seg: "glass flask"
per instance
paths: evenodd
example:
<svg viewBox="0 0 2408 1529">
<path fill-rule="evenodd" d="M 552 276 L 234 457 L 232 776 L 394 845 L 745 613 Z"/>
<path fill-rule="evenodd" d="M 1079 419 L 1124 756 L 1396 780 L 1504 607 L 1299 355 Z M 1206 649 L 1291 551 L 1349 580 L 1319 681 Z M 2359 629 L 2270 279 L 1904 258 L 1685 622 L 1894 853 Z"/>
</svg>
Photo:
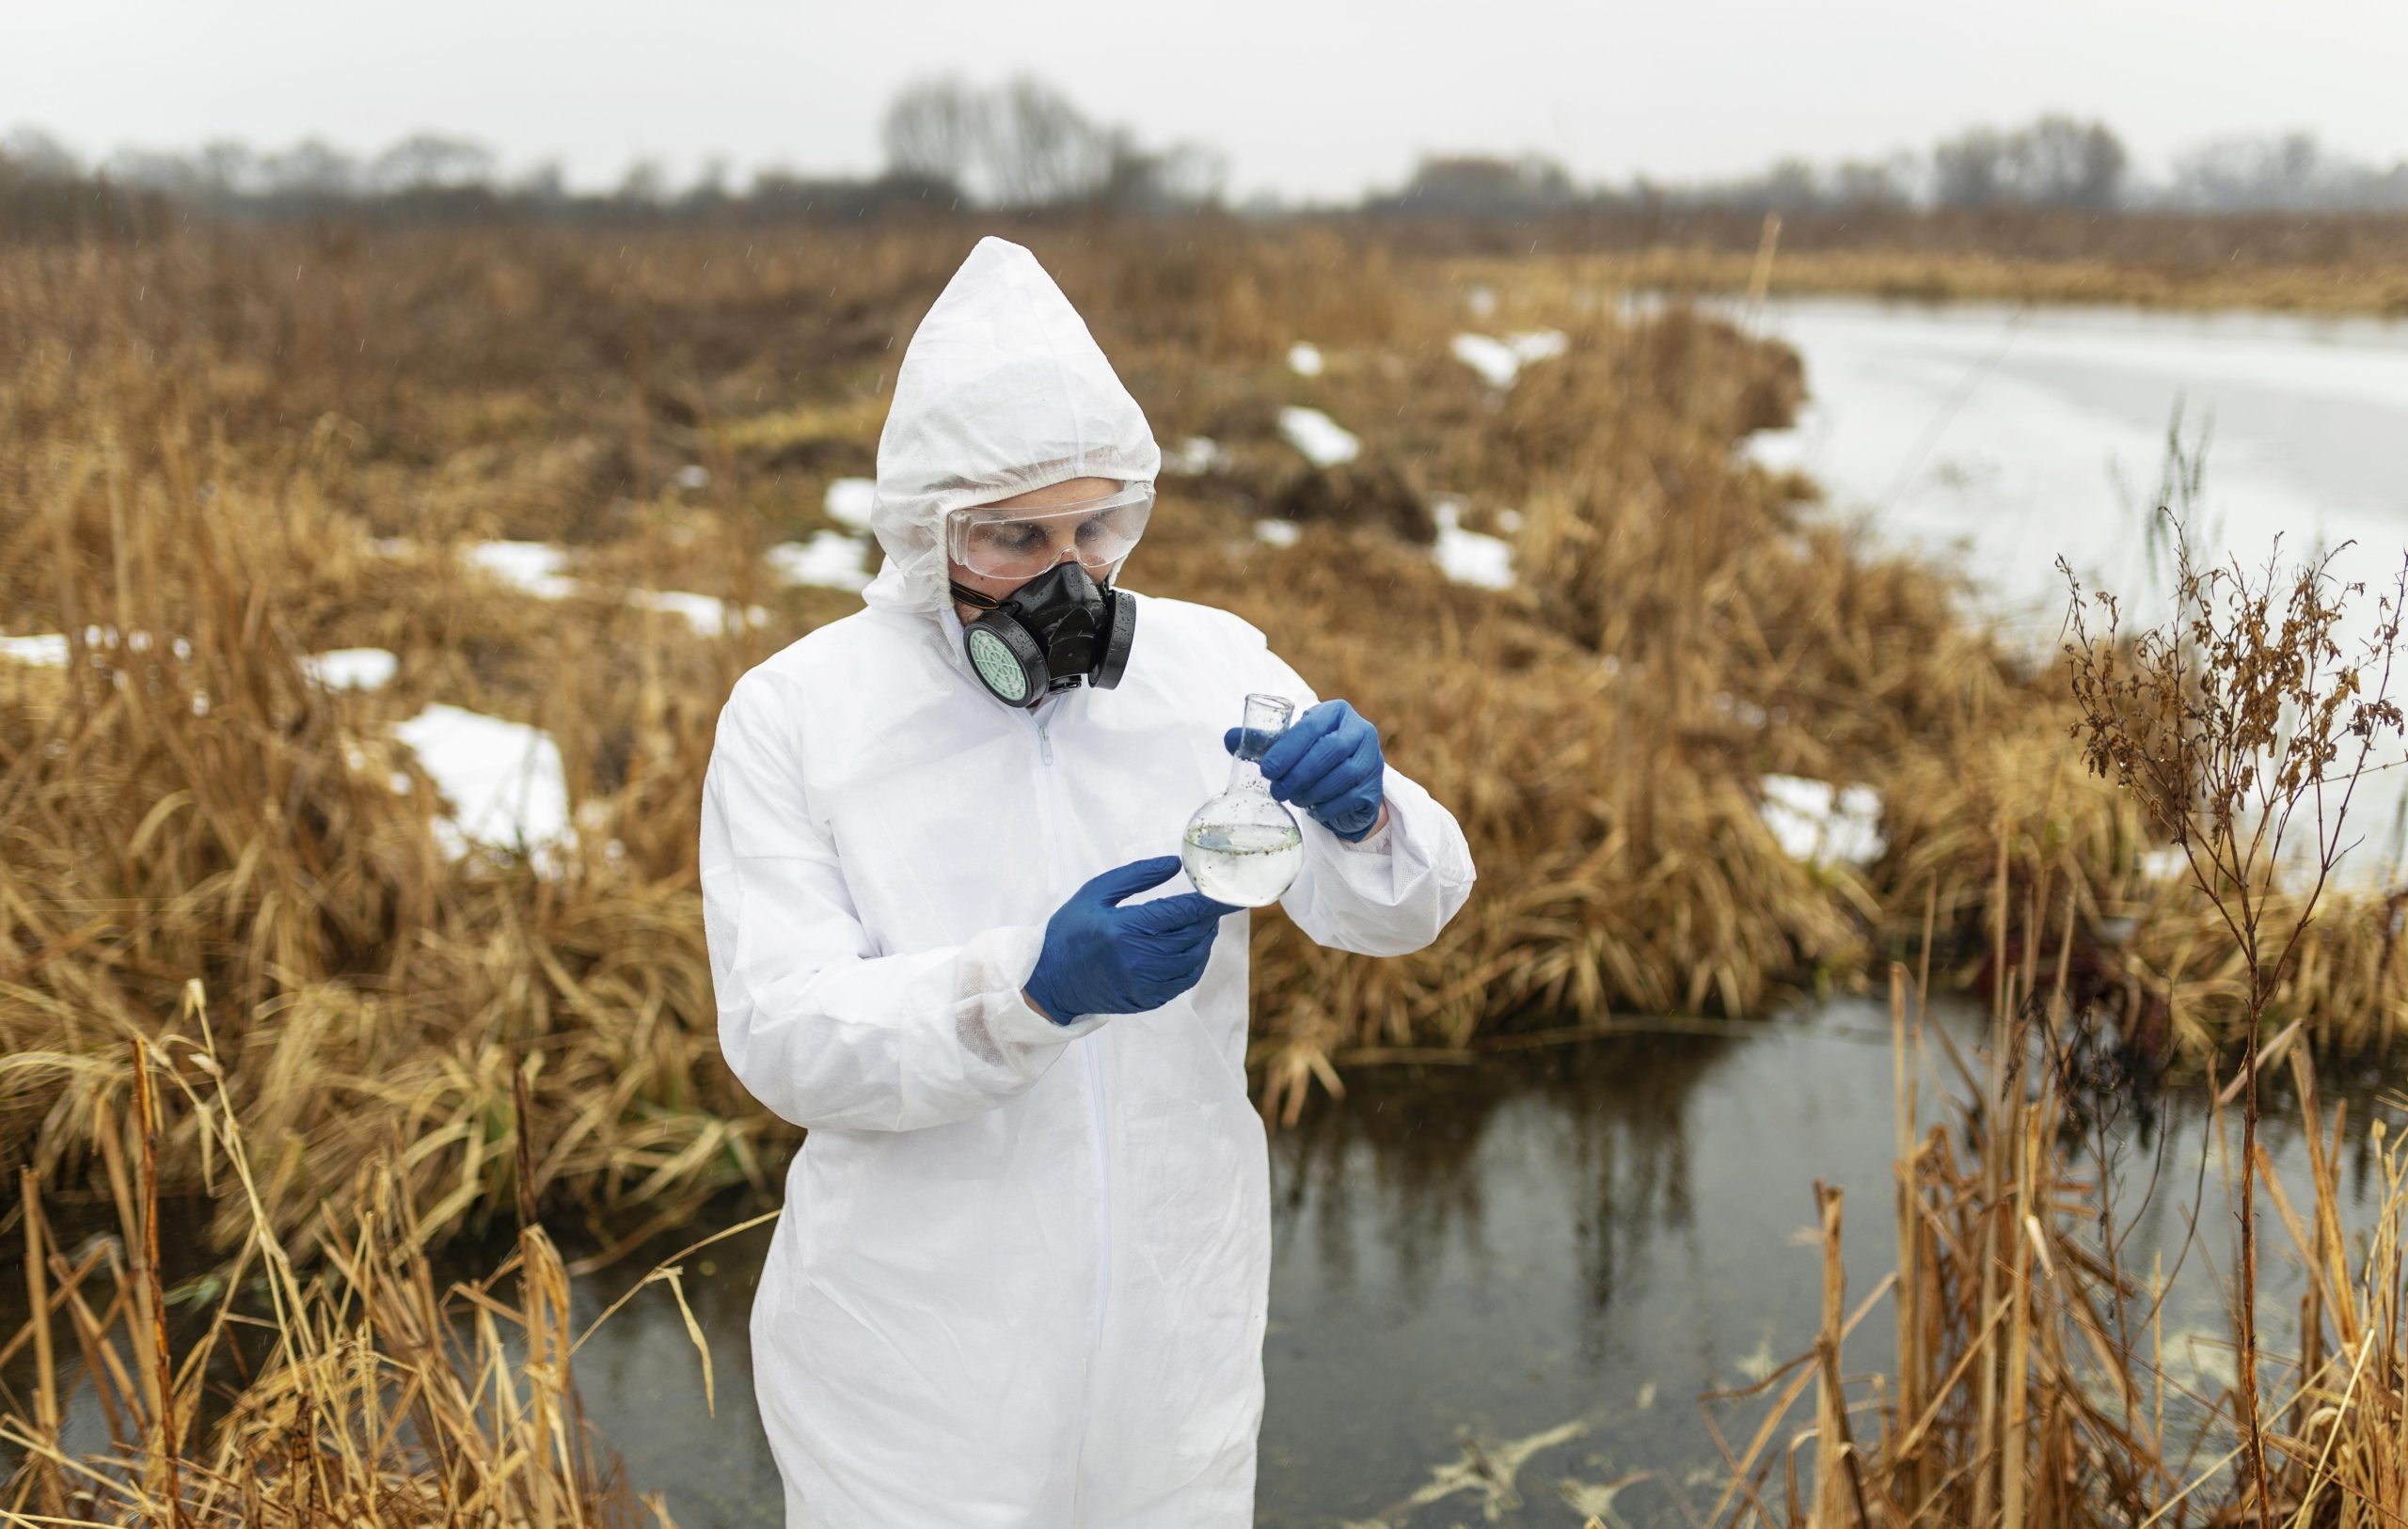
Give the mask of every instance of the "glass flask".
<svg viewBox="0 0 2408 1529">
<path fill-rule="evenodd" d="M 1273 798 L 1258 764 L 1264 751 L 1288 723 L 1293 707 L 1287 699 L 1272 694 L 1249 694 L 1245 699 L 1243 725 L 1227 788 L 1197 810 L 1186 826 L 1180 855 L 1187 875 L 1203 895 L 1235 906 L 1252 907 L 1275 903 L 1293 882 L 1304 861 L 1303 837 L 1297 821 L 1285 805 Z"/>
</svg>

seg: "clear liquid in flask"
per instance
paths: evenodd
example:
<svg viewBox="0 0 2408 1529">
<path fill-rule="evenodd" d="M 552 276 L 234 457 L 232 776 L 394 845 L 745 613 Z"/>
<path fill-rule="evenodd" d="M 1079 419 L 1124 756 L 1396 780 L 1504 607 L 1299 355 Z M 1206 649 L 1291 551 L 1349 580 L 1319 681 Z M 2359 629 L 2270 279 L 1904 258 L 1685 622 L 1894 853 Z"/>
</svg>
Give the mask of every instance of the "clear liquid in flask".
<svg viewBox="0 0 2408 1529">
<path fill-rule="evenodd" d="M 1206 896 L 1233 906 L 1252 907 L 1272 905 L 1294 882 L 1304 857 L 1302 834 L 1293 825 L 1247 824 L 1196 824 L 1188 829 L 1181 849 L 1181 861 L 1192 882 Z"/>
</svg>

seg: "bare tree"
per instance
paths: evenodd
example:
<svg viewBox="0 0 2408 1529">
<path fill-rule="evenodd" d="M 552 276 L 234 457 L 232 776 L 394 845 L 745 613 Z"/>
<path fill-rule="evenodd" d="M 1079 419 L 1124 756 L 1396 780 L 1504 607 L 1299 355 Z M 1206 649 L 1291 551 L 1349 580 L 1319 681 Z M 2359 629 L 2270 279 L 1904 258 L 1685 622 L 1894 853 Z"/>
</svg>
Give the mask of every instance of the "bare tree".
<svg viewBox="0 0 2408 1529">
<path fill-rule="evenodd" d="M 2020 198 L 2045 205 L 2102 209 L 2115 205 L 2130 158 L 2121 141 L 2102 121 L 2083 122 L 2063 114 L 2041 118 L 2011 139 Z"/>
<path fill-rule="evenodd" d="M 378 154 L 366 169 L 363 187 L 372 195 L 491 184 L 499 165 L 495 151 L 475 140 L 421 131 L 405 137 Z"/>
<path fill-rule="evenodd" d="M 1126 134 L 1090 120 L 1060 91 L 1039 79 L 1023 75 L 1009 81 L 994 102 L 983 155 L 987 181 L 995 199 L 1006 206 L 1047 206 L 1085 200 L 1101 190 L 1111 176 L 1115 161 L 1127 148 Z"/>
<path fill-rule="evenodd" d="M 988 133 L 988 98 L 955 76 L 916 82 L 903 88 L 888 107 L 881 124 L 880 139 L 890 171 L 947 181 L 966 189 L 977 168 L 982 144 Z"/>
<path fill-rule="evenodd" d="M 2008 182 L 2007 163 L 2008 148 L 2003 135 L 1988 128 L 1975 128 L 1938 145 L 1933 151 L 1934 191 L 1936 202 L 1944 207 L 1973 209 L 1988 207 L 2004 199 Z"/>
</svg>

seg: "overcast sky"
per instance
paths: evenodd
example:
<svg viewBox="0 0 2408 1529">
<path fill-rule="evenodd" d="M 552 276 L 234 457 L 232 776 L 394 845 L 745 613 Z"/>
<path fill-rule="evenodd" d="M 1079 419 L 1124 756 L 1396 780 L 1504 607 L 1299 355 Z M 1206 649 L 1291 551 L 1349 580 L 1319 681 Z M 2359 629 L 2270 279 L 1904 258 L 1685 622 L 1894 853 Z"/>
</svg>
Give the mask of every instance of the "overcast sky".
<svg viewBox="0 0 2408 1529">
<path fill-rule="evenodd" d="M 1173 7 L 1133 0 L 856 0 L 844 6 L 790 0 L 4 0 L 0 125 L 42 127 L 89 157 L 121 147 L 188 148 L 220 135 L 277 148 L 311 134 L 366 150 L 424 127 L 482 138 L 514 168 L 557 158 L 578 185 L 613 184 L 629 161 L 653 156 L 683 181 L 710 154 L 726 155 L 741 177 L 766 164 L 830 173 L 876 169 L 879 111 L 900 83 L 948 71 L 986 84 L 1024 70 L 1052 78 L 1094 117 L 1133 125 L 1143 142 L 1203 141 L 1227 152 L 1230 192 L 1339 197 L 1398 182 L 1425 150 L 1537 150 L 1556 155 L 1584 180 L 1694 179 L 1743 173 L 1787 153 L 1823 160 L 1924 145 L 1972 121 L 2014 122 L 2049 109 L 2106 118 L 2153 173 L 2172 150 L 2223 132 L 2309 128 L 2334 148 L 2387 164 L 2408 154 L 2408 0 L 2025 0 L 1953 6 L 1926 0 L 1694 0 L 1640 5 L 1493 0 L 1221 0 Z"/>
</svg>

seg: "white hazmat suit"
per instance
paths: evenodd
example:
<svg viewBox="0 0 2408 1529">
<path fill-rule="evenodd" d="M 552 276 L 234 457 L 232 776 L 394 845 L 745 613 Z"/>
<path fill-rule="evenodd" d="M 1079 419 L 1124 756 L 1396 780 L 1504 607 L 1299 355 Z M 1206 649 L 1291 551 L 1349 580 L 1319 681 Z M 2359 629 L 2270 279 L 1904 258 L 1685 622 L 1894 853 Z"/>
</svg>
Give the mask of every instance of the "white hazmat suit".
<svg viewBox="0 0 2408 1529">
<path fill-rule="evenodd" d="M 999 704 L 974 677 L 948 596 L 943 515 L 1073 478 L 1153 479 L 1160 456 L 1146 420 L 1067 300 L 1025 248 L 983 239 L 924 319 L 904 356 L 879 449 L 873 528 L 886 554 L 863 611 L 820 627 L 743 676 L 724 707 L 705 788 L 700 869 L 723 1054 L 748 1091 L 806 1129 L 751 1318 L 757 1395 L 796 1529 L 1195 1529 L 1251 1522 L 1270 1246 L 1266 1143 L 1244 1074 L 1248 1001 L 1246 919 L 1225 917 L 1200 983 L 1153 1012 L 1055 1024 L 1022 1000 L 1054 909 L 1099 872 L 1177 850 L 1186 819 L 1228 776 L 1223 738 L 1251 690 L 1315 700 L 1254 627 L 1216 608 L 1140 596 L 1132 659 L 1117 688 L 1060 693 L 1031 713 Z M 1400 954 L 1428 944 L 1466 898 L 1474 873 L 1459 826 L 1420 786 L 1387 769 L 1388 825 L 1354 845 L 1307 821 L 1307 860 L 1283 906 L 1317 942 L 1370 955 Z"/>
</svg>

